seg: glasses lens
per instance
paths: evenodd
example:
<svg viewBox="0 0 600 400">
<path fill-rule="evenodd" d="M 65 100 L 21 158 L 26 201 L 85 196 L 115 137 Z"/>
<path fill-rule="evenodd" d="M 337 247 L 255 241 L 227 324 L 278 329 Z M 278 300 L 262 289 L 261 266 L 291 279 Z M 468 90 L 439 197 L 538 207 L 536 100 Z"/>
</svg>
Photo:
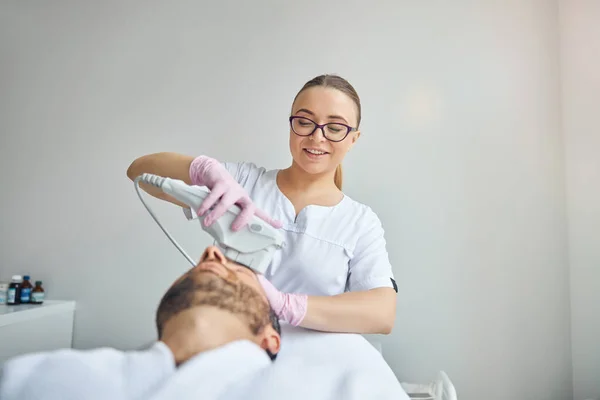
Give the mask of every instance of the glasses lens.
<svg viewBox="0 0 600 400">
<path fill-rule="evenodd" d="M 310 135 L 313 131 L 315 127 L 315 124 L 311 121 L 305 118 L 294 118 L 292 121 L 292 128 L 296 134 L 305 136 Z"/>
<path fill-rule="evenodd" d="M 329 139 L 333 141 L 336 141 L 341 140 L 344 138 L 348 131 L 348 129 L 345 125 L 333 123 L 332 123 L 325 125 L 325 136 Z"/>
</svg>

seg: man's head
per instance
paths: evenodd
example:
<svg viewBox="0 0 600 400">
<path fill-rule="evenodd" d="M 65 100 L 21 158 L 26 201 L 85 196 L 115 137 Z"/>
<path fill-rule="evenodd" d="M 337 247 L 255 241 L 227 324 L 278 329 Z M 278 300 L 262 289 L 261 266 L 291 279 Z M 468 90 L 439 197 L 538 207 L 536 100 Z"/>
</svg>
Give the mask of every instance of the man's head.
<svg viewBox="0 0 600 400">
<path fill-rule="evenodd" d="M 217 247 L 211 246 L 204 251 L 199 263 L 174 282 L 162 298 L 156 313 L 156 322 L 159 339 L 162 339 L 170 324 L 174 324 L 178 317 L 187 313 L 189 318 L 210 314 L 211 324 L 217 328 L 217 323 L 221 327 L 226 326 L 229 335 L 246 338 L 258 344 L 274 359 L 280 348 L 280 330 L 279 323 L 254 272 L 246 267 L 227 259 Z"/>
</svg>

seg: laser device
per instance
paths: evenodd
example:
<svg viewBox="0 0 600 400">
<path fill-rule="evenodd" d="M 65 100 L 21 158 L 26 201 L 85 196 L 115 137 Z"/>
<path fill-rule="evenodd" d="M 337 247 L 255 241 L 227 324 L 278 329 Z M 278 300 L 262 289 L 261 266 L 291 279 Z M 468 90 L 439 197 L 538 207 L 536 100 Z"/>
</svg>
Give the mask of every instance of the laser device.
<svg viewBox="0 0 600 400">
<path fill-rule="evenodd" d="M 224 251 L 224 255 L 231 260 L 244 265 L 258 273 L 264 274 L 270 263 L 275 252 L 285 246 L 285 242 L 282 232 L 256 216 L 245 226 L 236 232 L 231 229 L 231 225 L 241 210 L 238 206 L 234 205 L 208 227 L 204 225 L 203 221 L 208 212 L 198 218 L 202 229 L 211 235 L 218 244 Z M 189 185 L 181 180 L 173 179 L 152 174 L 145 173 L 135 178 L 134 184 L 139 197 L 145 207 L 155 221 L 175 246 L 193 266 L 198 265 L 181 247 L 159 221 L 157 217 L 144 200 L 140 191 L 139 184 L 144 183 L 159 188 L 165 193 L 185 204 L 192 210 L 198 210 L 211 190 L 203 186 Z"/>
</svg>

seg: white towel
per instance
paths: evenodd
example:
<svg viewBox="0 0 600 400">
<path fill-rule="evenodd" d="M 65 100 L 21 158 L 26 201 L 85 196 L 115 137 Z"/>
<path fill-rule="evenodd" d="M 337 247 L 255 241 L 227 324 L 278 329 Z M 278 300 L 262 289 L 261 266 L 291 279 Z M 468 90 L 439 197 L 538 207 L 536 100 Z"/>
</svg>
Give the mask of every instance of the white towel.
<svg viewBox="0 0 600 400">
<path fill-rule="evenodd" d="M 231 400 L 240 399 L 273 400 L 282 398 L 326 400 L 351 399 L 410 400 L 381 355 L 361 335 L 321 333 L 283 325 L 282 346 L 278 359 L 272 362 L 264 351 L 250 341 L 237 341 L 208 352 L 201 353 L 176 369 L 170 350 L 160 341 L 144 351 L 124 352 L 108 348 L 86 351 L 66 350 L 22 356 L 5 363 L 0 384 L 0 400 L 83 399 L 154 399 L 200 399 Z"/>
</svg>

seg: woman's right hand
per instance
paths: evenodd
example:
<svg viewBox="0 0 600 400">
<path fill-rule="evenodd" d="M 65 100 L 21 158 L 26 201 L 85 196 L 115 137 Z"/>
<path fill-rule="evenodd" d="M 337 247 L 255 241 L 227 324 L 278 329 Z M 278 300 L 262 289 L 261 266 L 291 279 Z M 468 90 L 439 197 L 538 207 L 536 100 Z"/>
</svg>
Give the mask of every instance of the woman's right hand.
<svg viewBox="0 0 600 400">
<path fill-rule="evenodd" d="M 198 216 L 202 216 L 212 208 L 212 210 L 205 216 L 204 222 L 205 226 L 209 226 L 224 214 L 231 206 L 236 205 L 240 207 L 241 211 L 232 224 L 231 229 L 236 231 L 247 225 L 255 215 L 276 228 L 280 228 L 283 224 L 279 221 L 273 219 L 262 210 L 257 208 L 244 189 L 231 175 L 220 162 L 209 157 L 203 156 L 199 156 L 192 161 L 189 172 L 192 184 L 206 186 L 210 189 L 210 193 L 205 199 L 197 211 Z"/>
<path fill-rule="evenodd" d="M 220 162 L 209 157 L 203 156 L 196 157 L 170 152 L 163 152 L 143 156 L 133 161 L 127 171 L 127 175 L 132 181 L 138 176 L 144 173 L 149 173 L 184 181 L 188 185 L 206 186 L 212 191 L 202 204 L 199 210 L 193 210 L 202 215 L 213 206 L 216 206 L 206 217 L 204 221 L 205 225 L 209 225 L 224 214 L 233 204 L 238 205 L 242 210 L 232 224 L 232 229 L 238 230 L 245 226 L 255 215 L 276 228 L 282 227 L 281 221 L 273 220 L 263 211 L 256 207 L 246 192 L 231 175 Z M 189 208 L 189 206 L 168 195 L 152 185 L 140 184 L 141 188 L 154 197 L 176 204 L 184 208 Z"/>
</svg>

